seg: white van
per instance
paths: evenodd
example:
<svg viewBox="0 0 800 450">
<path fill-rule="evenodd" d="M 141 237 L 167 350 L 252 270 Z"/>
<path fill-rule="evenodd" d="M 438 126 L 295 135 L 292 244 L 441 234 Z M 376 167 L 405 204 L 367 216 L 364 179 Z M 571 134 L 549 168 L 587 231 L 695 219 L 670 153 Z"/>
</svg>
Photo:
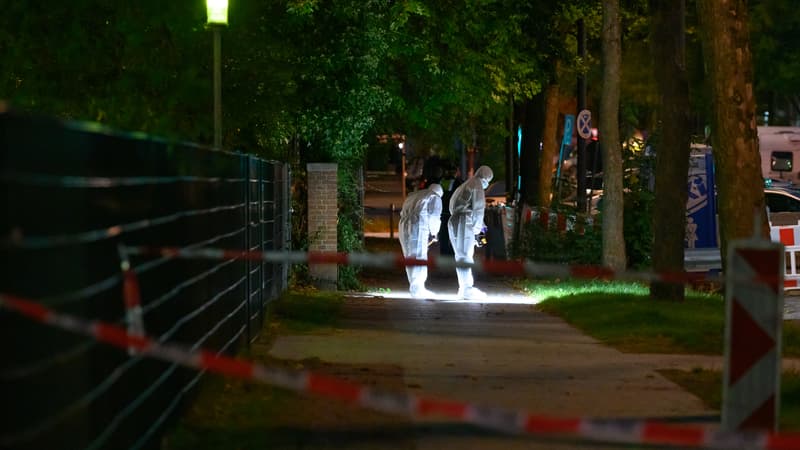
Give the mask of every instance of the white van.
<svg viewBox="0 0 800 450">
<path fill-rule="evenodd" d="M 800 127 L 768 126 L 759 126 L 758 131 L 762 170 L 763 178 L 795 184 L 800 184 Z"/>
</svg>

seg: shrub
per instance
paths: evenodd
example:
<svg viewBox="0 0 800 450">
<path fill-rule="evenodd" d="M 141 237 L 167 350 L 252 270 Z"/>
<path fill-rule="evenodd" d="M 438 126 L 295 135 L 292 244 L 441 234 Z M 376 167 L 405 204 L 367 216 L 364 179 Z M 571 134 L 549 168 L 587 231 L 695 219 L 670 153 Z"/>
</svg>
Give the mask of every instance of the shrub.
<svg viewBox="0 0 800 450">
<path fill-rule="evenodd" d="M 602 260 L 602 209 L 601 213 L 594 217 L 594 225 L 587 226 L 583 235 L 575 231 L 560 232 L 551 228 L 546 229 L 536 220 L 522 226 L 519 240 L 512 243 L 509 254 L 514 258 L 524 258 L 544 262 L 555 262 L 569 264 L 600 264 Z M 623 231 L 625 236 L 627 263 L 628 267 L 640 269 L 651 266 L 652 237 L 652 215 L 654 195 L 646 189 L 637 189 L 624 193 L 624 218 Z"/>
<path fill-rule="evenodd" d="M 583 234 L 573 231 L 560 232 L 556 230 L 544 227 L 537 221 L 533 221 L 522 226 L 519 241 L 512 243 L 510 254 L 512 258 L 524 258 L 544 262 L 555 262 L 569 264 L 599 264 L 601 253 L 601 236 L 599 227 L 593 226 L 588 226 Z"/>
</svg>

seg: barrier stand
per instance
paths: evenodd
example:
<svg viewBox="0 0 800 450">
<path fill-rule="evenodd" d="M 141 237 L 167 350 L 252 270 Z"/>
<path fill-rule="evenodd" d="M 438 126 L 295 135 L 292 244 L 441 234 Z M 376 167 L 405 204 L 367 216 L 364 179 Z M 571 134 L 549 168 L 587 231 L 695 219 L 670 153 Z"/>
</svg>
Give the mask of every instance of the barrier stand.
<svg viewBox="0 0 800 450">
<path fill-rule="evenodd" d="M 733 242 L 728 252 L 728 269 L 732 275 L 726 278 L 725 362 L 723 384 L 722 427 L 727 431 L 750 429 L 776 431 L 778 422 L 781 351 L 780 347 L 783 306 L 784 251 L 782 245 L 761 239 L 753 239 Z"/>
<path fill-rule="evenodd" d="M 143 318 L 143 312 L 141 306 L 141 296 L 138 278 L 131 267 L 127 248 L 121 244 L 118 244 L 118 251 L 120 258 L 120 266 L 123 276 L 123 296 L 125 308 L 125 320 L 127 324 L 127 330 L 130 335 L 140 337 L 145 336 L 145 332 Z M 128 351 L 131 356 L 137 352 L 135 348 L 129 346 Z"/>
</svg>

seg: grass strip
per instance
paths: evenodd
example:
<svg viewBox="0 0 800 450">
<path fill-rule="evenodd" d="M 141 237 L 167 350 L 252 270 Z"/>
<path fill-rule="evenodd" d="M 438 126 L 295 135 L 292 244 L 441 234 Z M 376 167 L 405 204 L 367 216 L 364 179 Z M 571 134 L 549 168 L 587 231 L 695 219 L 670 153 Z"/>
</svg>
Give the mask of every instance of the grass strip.
<svg viewBox="0 0 800 450">
<path fill-rule="evenodd" d="M 689 291 L 684 302 L 655 301 L 649 298 L 648 286 L 639 283 L 563 281 L 548 282 L 526 281 L 521 287 L 539 302 L 537 307 L 546 312 L 558 316 L 585 333 L 606 344 L 625 352 L 650 353 L 672 353 L 722 355 L 724 347 L 725 301 L 720 295 Z M 701 399 L 709 408 L 720 410 L 722 401 L 722 372 L 697 368 L 690 371 L 678 370 L 659 370 L 661 374 Z M 780 431 L 800 431 L 800 373 L 784 370 L 781 379 L 779 426 Z M 785 357 L 800 357 L 800 325 L 795 321 L 783 321 L 782 352 Z"/>
<path fill-rule="evenodd" d="M 722 384 L 723 374 L 719 371 L 696 368 L 690 371 L 674 369 L 666 369 L 657 371 L 668 379 L 677 384 L 703 401 L 705 405 L 712 409 L 720 410 L 722 406 Z M 783 371 L 781 378 L 781 389 L 779 413 L 779 431 L 800 431 L 800 373 L 792 371 Z"/>
<path fill-rule="evenodd" d="M 689 291 L 684 302 L 655 301 L 650 299 L 647 286 L 639 283 L 592 281 L 587 282 L 571 281 L 542 282 L 526 281 L 522 287 L 530 295 L 539 300 L 538 309 L 560 317 L 585 333 L 624 352 L 722 355 L 724 347 L 725 302 L 721 295 Z M 794 321 L 783 321 L 783 356 L 800 357 L 800 326 Z"/>
<path fill-rule="evenodd" d="M 341 292 L 325 291 L 320 291 L 312 289 L 301 289 L 286 292 L 270 305 L 269 316 L 271 320 L 272 332 L 283 332 L 306 333 L 328 329 L 337 325 L 344 302 L 344 296 Z"/>
</svg>

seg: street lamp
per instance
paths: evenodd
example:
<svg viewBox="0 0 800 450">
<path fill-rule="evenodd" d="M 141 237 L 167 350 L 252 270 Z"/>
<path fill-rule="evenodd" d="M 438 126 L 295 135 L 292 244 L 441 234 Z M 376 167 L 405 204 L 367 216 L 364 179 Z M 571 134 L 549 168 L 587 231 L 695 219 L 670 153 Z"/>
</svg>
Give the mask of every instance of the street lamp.
<svg viewBox="0 0 800 450">
<path fill-rule="evenodd" d="M 228 0 L 206 0 L 207 12 L 207 26 L 213 30 L 213 51 L 214 67 L 213 72 L 214 94 L 214 148 L 218 150 L 222 148 L 222 117 L 221 94 L 221 29 L 228 25 Z"/>
<path fill-rule="evenodd" d="M 398 145 L 401 155 L 401 180 L 402 198 L 405 202 L 406 194 L 406 153 L 404 147 L 404 142 L 400 141 Z"/>
</svg>

